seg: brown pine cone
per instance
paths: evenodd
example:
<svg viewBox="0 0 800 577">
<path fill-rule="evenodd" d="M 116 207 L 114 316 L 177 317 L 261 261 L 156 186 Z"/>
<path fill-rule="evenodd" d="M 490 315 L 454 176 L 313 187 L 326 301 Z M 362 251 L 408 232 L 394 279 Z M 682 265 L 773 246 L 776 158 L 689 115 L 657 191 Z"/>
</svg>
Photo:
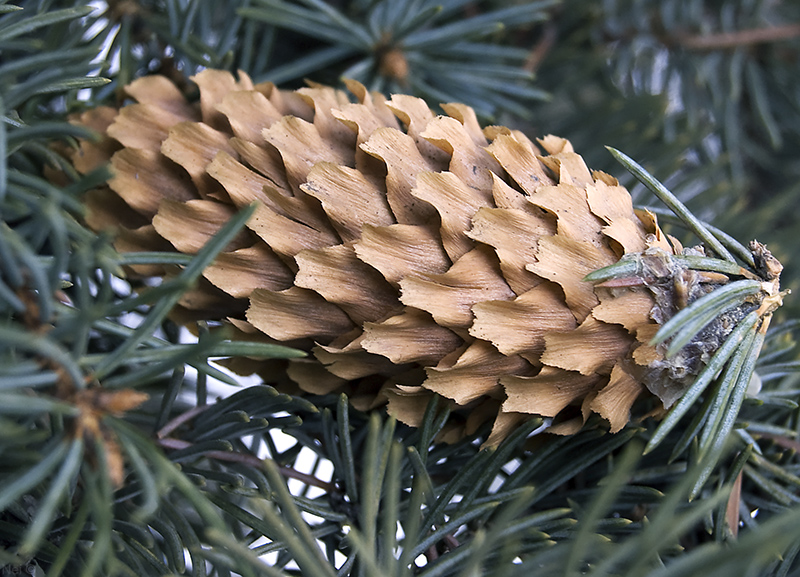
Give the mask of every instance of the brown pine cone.
<svg viewBox="0 0 800 577">
<path fill-rule="evenodd" d="M 398 94 L 387 100 L 352 81 L 347 86 L 358 102 L 331 88 L 317 85 L 290 93 L 220 71 L 206 70 L 193 78 L 200 91 L 199 103 L 191 103 L 166 77 L 142 77 L 125 89 L 135 103 L 119 109 L 102 108 L 85 113 L 79 121 L 107 135 L 101 143 L 83 143 L 74 158 L 75 167 L 84 172 L 110 159 L 115 177 L 87 198 L 89 224 L 96 229 L 115 228 L 119 250 L 173 250 L 194 254 L 234 212 L 256 200 L 260 203 L 247 228 L 205 272 L 203 283 L 184 297 L 182 318 L 226 319 L 251 338 L 257 334 L 310 350 L 311 358 L 289 361 L 287 374 L 302 391 L 317 394 L 343 391 L 363 410 L 388 402 L 388 411 L 406 424 L 417 425 L 434 392 L 450 400 L 455 415 L 444 437 L 456 440 L 488 421 L 494 422 L 489 444 L 498 442 L 532 414 L 555 419 L 549 431 L 566 435 L 578 431 L 593 412 L 603 417 L 615 433 L 627 423 L 635 399 L 658 396 L 666 407 L 675 402 L 698 367 L 681 357 L 666 362 L 661 349 L 646 344 L 676 309 L 727 280 L 723 275 L 703 275 L 682 268 L 672 258 L 682 247 L 662 233 L 652 213 L 634 211 L 628 192 L 610 175 L 589 170 L 567 140 L 548 135 L 535 144 L 518 131 L 498 126 L 481 129 L 471 108 L 460 104 L 443 104 L 447 116 L 438 116 L 420 99 Z M 637 254 L 649 282 L 596 286 L 583 280 L 589 272 L 617 262 L 624 254 Z M 255 366 L 241 359 L 229 365 L 242 372 Z M 170 274 L 155 267 L 142 267 L 141 274 Z M 278 378 L 261 370 L 268 382 Z"/>
</svg>

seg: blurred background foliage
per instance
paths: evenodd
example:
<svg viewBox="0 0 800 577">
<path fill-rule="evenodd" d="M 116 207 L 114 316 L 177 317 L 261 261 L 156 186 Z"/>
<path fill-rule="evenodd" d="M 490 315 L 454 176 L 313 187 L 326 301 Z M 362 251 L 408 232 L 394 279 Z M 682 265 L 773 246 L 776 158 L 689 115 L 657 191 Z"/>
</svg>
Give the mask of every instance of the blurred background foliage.
<svg viewBox="0 0 800 577">
<path fill-rule="evenodd" d="M 82 194 L 109 175 L 104 169 L 81 178 L 56 152 L 88 134 L 67 122 L 68 115 L 98 104 L 124 102 L 122 87 L 141 74 L 164 73 L 191 92 L 190 75 L 203 67 L 233 69 L 289 87 L 308 81 L 336 84 L 350 76 L 379 91 L 416 93 L 431 102 L 462 101 L 476 108 L 483 121 L 520 127 L 532 136 L 553 133 L 568 137 L 590 165 L 619 176 L 642 205 L 655 202 L 602 148 L 608 144 L 629 154 L 661 180 L 701 218 L 740 239 L 765 241 L 786 266 L 784 286 L 798 287 L 796 222 L 800 189 L 800 4 L 789 0 L 552 0 L 227 0 L 0 1 L 0 514 L 0 572 L 24 570 L 37 575 L 530 575 L 800 575 L 800 410 L 794 332 L 800 307 L 791 296 L 766 341 L 757 370 L 761 391 L 747 398 L 723 451 L 711 465 L 698 457 L 696 437 L 714 396 L 697 405 L 654 451 L 641 455 L 656 426 L 648 420 L 610 436 L 591 426 L 575 437 L 549 438 L 534 419 L 493 452 L 478 450 L 485 432 L 451 446 L 432 441 L 447 415 L 433 404 L 421 429 L 412 431 L 381 416 L 352 412 L 343 398 L 294 399 L 267 386 L 238 383 L 211 361 L 231 355 L 276 359 L 303 354 L 290 349 L 236 341 L 215 323 L 198 323 L 190 340 L 168 317 L 169 309 L 244 222 L 244 212 L 193 259 L 167 254 L 121 255 L 82 225 Z M 162 285 L 126 279 L 122 267 L 135 261 L 181 266 L 182 274 Z"/>
</svg>

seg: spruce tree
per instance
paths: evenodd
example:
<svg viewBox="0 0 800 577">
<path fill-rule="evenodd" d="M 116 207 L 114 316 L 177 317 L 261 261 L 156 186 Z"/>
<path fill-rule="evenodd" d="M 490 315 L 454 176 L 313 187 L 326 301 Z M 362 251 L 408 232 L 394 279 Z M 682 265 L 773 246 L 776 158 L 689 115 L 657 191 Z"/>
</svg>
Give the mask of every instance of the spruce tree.
<svg viewBox="0 0 800 577">
<path fill-rule="evenodd" d="M 794 212 L 798 199 L 800 7 L 791 2 L 685 0 L 585 2 L 578 0 L 110 0 L 106 2 L 29 0 L 0 3 L 0 574 L 65 575 L 626 575 L 800 575 L 797 318 Z M 316 125 L 323 137 L 303 148 L 278 130 Z M 258 172 L 258 151 L 269 150 L 277 173 Z M 513 216 L 537 235 L 508 235 Z M 432 250 L 409 256 L 427 230 Z M 251 128 L 271 113 L 267 133 Z M 282 184 L 302 195 L 275 197 Z M 384 238 L 380 234 L 403 229 L 411 236 Z"/>
</svg>

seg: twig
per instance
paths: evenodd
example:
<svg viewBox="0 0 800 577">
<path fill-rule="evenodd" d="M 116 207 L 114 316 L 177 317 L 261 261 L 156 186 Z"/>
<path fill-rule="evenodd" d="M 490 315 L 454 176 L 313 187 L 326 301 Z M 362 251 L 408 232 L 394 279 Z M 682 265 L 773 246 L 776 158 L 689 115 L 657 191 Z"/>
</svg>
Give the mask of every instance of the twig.
<svg viewBox="0 0 800 577">
<path fill-rule="evenodd" d="M 800 453 L 800 441 L 786 437 L 786 436 L 768 433 L 760 433 L 756 436 L 759 438 L 765 438 L 773 440 L 777 444 L 782 447 Z"/>
<path fill-rule="evenodd" d="M 163 439 L 178 428 L 199 414 L 210 408 L 210 405 L 198 405 L 179 415 L 164 425 L 156 434 L 158 439 Z"/>
<path fill-rule="evenodd" d="M 730 530 L 733 537 L 737 537 L 738 533 L 740 518 L 740 512 L 739 508 L 741 503 L 742 481 L 743 477 L 743 471 L 740 471 L 735 480 L 728 499 L 726 510 L 726 519 Z"/>
<path fill-rule="evenodd" d="M 239 452 L 233 452 L 213 450 L 202 454 L 204 457 L 222 461 L 239 463 L 254 468 L 262 468 L 264 460 L 253 455 Z M 299 480 L 307 485 L 319 488 L 329 493 L 338 491 L 333 483 L 323 481 L 312 475 L 298 471 L 286 466 L 277 466 L 278 470 L 283 477 Z M 184 440 L 172 438 L 159 438 L 155 443 L 164 448 L 177 450 L 186 449 L 192 447 L 193 443 Z"/>
<path fill-rule="evenodd" d="M 308 485 L 317 487 L 329 493 L 338 491 L 338 490 L 333 483 L 323 481 L 309 474 L 303 473 L 287 466 L 279 466 L 278 470 L 285 478 L 293 478 L 302 482 Z"/>
<path fill-rule="evenodd" d="M 450 550 L 453 550 L 459 547 L 460 545 L 459 541 L 451 534 L 449 534 L 444 537 L 445 542 Z"/>
<path fill-rule="evenodd" d="M 452 534 L 444 535 L 443 540 L 446 546 L 450 551 L 454 550 L 460 546 L 459 542 Z M 432 544 L 425 554 L 426 558 L 429 562 L 436 560 L 439 556 L 437 548 L 437 544 Z"/>
<path fill-rule="evenodd" d="M 555 43 L 557 36 L 557 27 L 549 22 L 544 28 L 542 36 L 531 51 L 522 67 L 524 70 L 535 73 Z"/>
<path fill-rule="evenodd" d="M 789 24 L 779 26 L 741 30 L 733 32 L 706 35 L 680 36 L 678 42 L 681 46 L 696 50 L 711 50 L 731 48 L 756 44 L 772 42 L 794 38 L 800 36 L 800 24 Z"/>
</svg>

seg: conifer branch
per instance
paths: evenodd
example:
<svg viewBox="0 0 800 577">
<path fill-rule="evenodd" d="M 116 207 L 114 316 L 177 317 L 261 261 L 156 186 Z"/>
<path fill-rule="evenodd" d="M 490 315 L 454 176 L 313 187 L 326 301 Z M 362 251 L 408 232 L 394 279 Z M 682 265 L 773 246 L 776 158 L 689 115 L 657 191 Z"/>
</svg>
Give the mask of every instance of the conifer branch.
<svg viewBox="0 0 800 577">
<path fill-rule="evenodd" d="M 743 246 L 733 238 L 764 238 L 786 266 L 784 286 L 794 284 L 796 176 L 791 169 L 800 121 L 785 95 L 796 93 L 795 23 L 763 29 L 764 22 L 790 22 L 791 4 L 727 1 L 725 28 L 719 6 L 699 2 L 709 29 L 727 33 L 681 37 L 698 16 L 679 0 L 664 0 L 654 13 L 636 3 L 538 2 L 497 9 L 497 3 L 404 1 L 110 2 L 106 11 L 83 3 L 23 0 L 0 8 L 0 342 L 0 570 L 56 575 L 290 575 L 300 567 L 307 575 L 508 575 L 619 574 L 627 577 L 788 576 L 800 568 L 798 501 L 796 304 L 777 285 L 777 264 L 762 245 Z M 433 327 L 417 377 L 458 368 L 457 384 L 486 376 L 451 360 L 431 362 L 437 349 L 485 334 L 481 371 L 546 322 L 572 323 L 542 338 L 544 350 L 518 364 L 532 373 L 506 378 L 483 400 L 421 393 L 384 366 L 366 377 L 353 371 L 355 354 L 320 336 L 281 345 L 241 323 L 254 313 L 239 292 L 205 306 L 241 263 L 263 262 L 253 242 L 310 213 L 303 234 L 322 234 L 323 215 L 337 215 L 329 237 L 366 255 L 344 212 L 346 193 L 420 171 L 428 189 L 389 207 L 411 206 L 395 233 L 458 178 L 476 178 L 508 158 L 527 161 L 495 170 L 484 211 L 475 222 L 458 221 L 481 182 L 451 190 L 457 202 L 425 215 L 448 268 L 468 242 L 482 246 L 463 278 L 425 276 L 424 281 L 458 289 L 479 271 L 494 279 L 517 266 L 519 274 L 492 285 L 499 293 L 466 311 L 452 335 Z M 130 81 L 156 72 L 167 76 L 188 104 L 161 115 L 212 114 L 207 135 L 239 129 L 187 79 L 201 67 L 243 71 L 259 81 L 278 71 L 288 80 L 335 81 L 346 70 L 370 88 L 419 93 L 436 100 L 416 109 L 400 98 L 391 103 L 419 167 L 369 173 L 397 147 L 372 148 L 359 134 L 375 118 L 395 118 L 372 93 L 360 104 L 339 102 L 337 116 L 359 111 L 371 116 L 313 118 L 309 107 L 319 86 L 288 97 L 278 118 L 296 114 L 321 134 L 354 134 L 355 144 L 330 148 L 353 151 L 354 166 L 368 176 L 326 200 L 322 166 L 316 180 L 287 179 L 291 194 L 278 198 L 279 172 L 223 187 L 230 164 L 264 143 L 263 125 L 195 173 L 189 160 L 165 189 L 176 195 L 188 182 L 206 188 L 194 206 L 235 204 L 207 230 L 193 224 L 171 240 L 194 243 L 187 255 L 155 237 L 174 198 L 153 203 L 147 218 L 97 191 L 125 171 L 111 139 L 92 140 L 78 117 L 101 136 L 107 127 L 88 111 L 158 95 L 156 90 L 124 92 Z M 675 321 L 661 347 L 683 348 L 667 360 L 704 358 L 667 414 L 659 397 L 643 390 L 610 432 L 601 386 L 642 387 L 609 367 L 573 381 L 588 391 L 563 405 L 564 415 L 525 417 L 511 409 L 492 438 L 492 422 L 500 407 L 530 391 L 540 365 L 585 362 L 593 329 L 580 339 L 580 354 L 561 356 L 576 317 L 572 308 L 555 318 L 553 302 L 583 303 L 572 289 L 605 301 L 585 318 L 609 317 L 609 295 L 643 293 L 661 277 L 662 313 L 677 302 L 702 315 L 711 301 L 739 312 L 710 329 Z M 573 149 L 524 140 L 514 114 L 534 121 L 527 135 L 561 132 L 595 168 L 618 172 L 600 144 L 609 142 L 665 178 L 680 212 L 720 258 L 679 253 L 684 221 L 661 210 L 626 220 L 598 200 L 620 191 L 611 175 L 581 170 Z M 384 329 L 411 336 L 448 316 L 438 309 L 393 320 L 368 319 L 364 342 L 378 350 Z M 268 301 L 263 282 L 283 282 L 274 292 L 286 291 L 296 272 L 285 255 L 246 270 L 259 307 Z M 265 224 L 263 205 L 237 236 L 213 237 L 246 204 L 244 189 L 287 212 Z M 400 392 L 416 427 L 391 420 L 368 393 L 376 375 Z M 467 99 L 485 116 L 500 116 L 509 127 L 482 130 L 462 106 L 445 106 L 440 131 L 426 125 L 430 105 Z M 533 219 L 546 234 L 509 236 L 501 243 L 486 232 Z M 86 227 L 118 218 L 132 252 L 115 251 L 111 234 Z M 410 241 L 401 235 L 382 240 L 373 222 L 374 257 L 387 258 Z M 566 192 L 591 188 L 586 218 L 568 221 L 578 205 L 562 206 Z M 340 315 L 328 307 L 320 319 L 337 319 L 339 337 L 365 309 L 354 305 Z M 664 252 L 625 247 L 628 224 Z M 292 14 L 310 18 L 328 33 L 320 44 Z M 237 85 L 253 99 L 277 97 L 278 88 Z M 401 347 L 366 358 L 404 367 Z M 319 261 L 301 256 L 305 286 L 313 284 Z M 537 273 L 545 276 L 532 303 L 519 298 Z M 290 379 L 305 375 L 315 394 L 300 398 Z M 635 339 L 636 330 L 612 321 L 613 339 Z M 301 195 L 321 195 L 308 213 L 296 210 Z M 242 385 L 239 374 L 257 372 L 270 384 Z M 689 296 L 687 285 L 707 294 L 730 285 L 735 295 Z M 416 267 L 436 253 L 430 242 L 411 259 Z M 261 321 L 275 323 L 293 304 L 285 301 Z M 395 278 L 406 300 L 423 287 Z M 375 276 L 374 268 L 336 277 L 343 282 Z M 129 179 L 139 187 L 159 171 L 147 168 Z M 658 71 L 678 102 L 667 110 Z M 328 305 L 338 280 L 317 283 Z M 255 174 L 266 158 L 252 156 L 240 165 Z M 591 266 L 564 266 L 575 249 Z M 635 342 L 648 355 L 653 329 Z M 588 259 L 601 244 L 614 259 Z M 149 135 L 139 117 L 130 134 Z M 575 243 L 591 221 L 594 236 Z M 92 152 L 111 146 L 109 156 L 91 158 Z M 294 155 L 271 155 L 289 167 Z M 697 353 L 712 332 L 714 347 Z M 204 139 L 186 138 L 196 153 Z M 446 165 L 450 147 L 461 161 Z M 191 343 L 180 325 L 199 334 Z M 281 232 L 275 244 L 298 238 Z M 372 304 L 381 291 L 364 291 Z"/>
</svg>

